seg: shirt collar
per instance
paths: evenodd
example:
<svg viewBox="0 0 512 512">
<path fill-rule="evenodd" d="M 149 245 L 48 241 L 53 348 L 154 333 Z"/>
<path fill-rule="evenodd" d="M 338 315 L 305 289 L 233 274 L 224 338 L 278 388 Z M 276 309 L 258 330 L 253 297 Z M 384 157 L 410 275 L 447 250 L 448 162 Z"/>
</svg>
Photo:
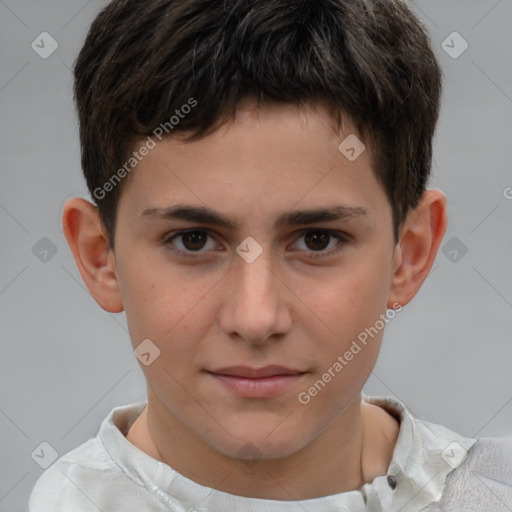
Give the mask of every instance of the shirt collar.
<svg viewBox="0 0 512 512">
<path fill-rule="evenodd" d="M 181 504 L 201 510 L 215 511 L 236 510 L 240 512 L 290 512 L 298 510 L 299 505 L 308 512 L 338 512 L 342 511 L 361 512 L 368 510 L 379 512 L 398 510 L 402 512 L 417 512 L 440 499 L 448 474 L 463 463 L 466 454 L 477 440 L 463 437 L 444 427 L 413 417 L 401 401 L 392 397 L 381 397 L 363 396 L 363 400 L 381 407 L 397 418 L 400 423 L 399 434 L 387 474 L 376 478 L 359 489 L 319 498 L 296 501 L 281 501 L 241 497 L 203 486 L 187 478 L 167 465 L 154 459 L 129 442 L 125 436 L 129 428 L 145 407 L 147 402 L 139 402 L 118 407 L 112 410 L 102 423 L 98 436 L 110 456 L 126 475 L 168 504 Z"/>
<path fill-rule="evenodd" d="M 469 450 L 477 440 L 464 437 L 442 426 L 414 417 L 407 409 L 404 403 L 394 397 L 375 397 L 365 396 L 367 401 L 383 408 L 400 420 L 400 430 L 392 458 L 385 476 L 378 477 L 370 484 L 364 484 L 363 490 L 366 494 L 370 510 L 382 511 L 397 510 L 404 512 L 416 512 L 422 510 L 432 503 L 440 500 L 448 474 L 463 463 Z"/>
</svg>

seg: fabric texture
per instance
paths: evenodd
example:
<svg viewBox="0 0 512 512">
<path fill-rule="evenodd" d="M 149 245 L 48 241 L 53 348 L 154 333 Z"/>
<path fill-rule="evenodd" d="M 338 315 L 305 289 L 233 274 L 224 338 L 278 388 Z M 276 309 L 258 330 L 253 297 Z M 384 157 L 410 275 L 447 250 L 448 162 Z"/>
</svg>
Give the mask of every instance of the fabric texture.
<svg viewBox="0 0 512 512">
<path fill-rule="evenodd" d="M 102 423 L 97 436 L 85 442 L 59 459 L 40 476 L 30 495 L 29 512 L 164 512 L 288 512 L 295 511 L 318 512 L 399 512 L 473 512 L 512 512 L 512 440 L 507 438 L 466 438 L 442 426 L 414 418 L 402 402 L 392 397 L 375 397 L 363 396 L 364 400 L 384 408 L 400 421 L 400 431 L 387 474 L 376 478 L 359 489 L 319 498 L 297 501 L 281 501 L 241 497 L 203 486 L 187 478 L 167 465 L 150 457 L 127 440 L 125 434 L 146 405 L 146 401 L 115 407 Z"/>
</svg>

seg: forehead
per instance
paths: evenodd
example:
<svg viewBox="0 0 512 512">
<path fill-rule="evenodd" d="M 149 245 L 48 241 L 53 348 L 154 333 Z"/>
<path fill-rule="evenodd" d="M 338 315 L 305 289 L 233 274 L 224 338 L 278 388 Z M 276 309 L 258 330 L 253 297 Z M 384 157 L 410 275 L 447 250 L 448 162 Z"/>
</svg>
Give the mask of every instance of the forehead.
<svg viewBox="0 0 512 512">
<path fill-rule="evenodd" d="M 167 138 L 157 143 L 137 165 L 120 198 L 138 218 L 144 213 L 149 216 L 178 205 L 193 205 L 224 214 L 224 221 L 242 215 L 262 218 L 266 215 L 281 215 L 274 225 L 283 224 L 283 211 L 290 210 L 295 206 L 307 209 L 338 205 L 368 213 L 386 205 L 385 193 L 373 174 L 371 146 L 364 144 L 348 118 L 344 120 L 341 132 L 337 132 L 326 108 L 320 106 L 299 108 L 293 105 L 272 105 L 258 108 L 249 102 L 241 105 L 234 118 L 206 137 L 192 142 L 184 142 L 175 138 Z M 357 158 L 351 158 L 355 151 Z"/>
</svg>

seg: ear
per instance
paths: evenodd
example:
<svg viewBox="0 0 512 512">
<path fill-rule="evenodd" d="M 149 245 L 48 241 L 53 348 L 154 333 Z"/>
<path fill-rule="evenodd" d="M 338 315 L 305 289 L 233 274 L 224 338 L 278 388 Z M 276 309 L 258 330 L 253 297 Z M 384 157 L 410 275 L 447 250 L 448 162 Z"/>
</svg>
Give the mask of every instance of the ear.
<svg viewBox="0 0 512 512">
<path fill-rule="evenodd" d="M 114 313 L 120 312 L 124 310 L 117 278 L 114 252 L 110 249 L 106 232 L 96 206 L 82 198 L 74 197 L 66 201 L 63 210 L 62 219 L 63 231 L 74 258 L 79 271 L 90 293 L 101 307 L 107 311 Z"/>
<path fill-rule="evenodd" d="M 427 190 L 421 197 L 416 208 L 408 213 L 401 230 L 399 242 L 395 248 L 394 265 L 390 292 L 388 299 L 387 307 L 391 308 L 398 303 L 403 306 L 414 297 L 428 275 L 436 257 L 440 245 L 446 230 L 447 221 L 446 210 L 446 198 L 441 190 Z"/>
</svg>

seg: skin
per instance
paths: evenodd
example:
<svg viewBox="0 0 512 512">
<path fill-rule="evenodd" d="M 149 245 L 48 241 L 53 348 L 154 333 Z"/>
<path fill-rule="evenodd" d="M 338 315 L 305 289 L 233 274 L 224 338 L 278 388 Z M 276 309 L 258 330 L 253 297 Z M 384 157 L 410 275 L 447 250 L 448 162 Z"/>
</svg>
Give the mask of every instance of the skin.
<svg viewBox="0 0 512 512">
<path fill-rule="evenodd" d="M 187 144 L 172 138 L 158 143 L 132 172 L 119 201 L 114 252 L 110 248 L 95 206 L 82 198 L 70 198 L 63 210 L 64 232 L 84 282 L 100 306 L 111 313 L 125 310 L 133 348 L 149 337 L 161 353 L 149 366 L 141 365 L 147 381 L 148 405 L 132 426 L 126 438 L 144 452 L 203 485 L 241 496 L 283 500 L 301 500 L 353 490 L 387 472 L 399 430 L 398 422 L 383 409 L 361 401 L 361 391 L 377 360 L 383 329 L 305 406 L 296 399 L 300 392 L 307 391 L 366 328 L 373 325 L 388 308 L 405 305 L 414 297 L 431 269 L 446 228 L 446 198 L 440 190 L 425 191 L 416 210 L 410 211 L 401 229 L 399 243 L 394 244 L 391 207 L 383 189 L 373 173 L 370 146 L 352 163 L 337 149 L 340 142 L 355 131 L 348 118 L 337 134 L 324 106 L 267 105 L 258 110 L 250 101 L 241 104 L 234 119 L 204 139 Z M 256 399 L 236 396 L 205 371 L 238 364 L 258 368 L 274 363 L 307 372 L 277 397 Z M 144 209 L 179 204 L 206 206 L 240 224 L 237 229 L 188 222 L 140 217 Z M 340 205 L 365 207 L 368 215 L 314 224 L 274 228 L 274 220 L 285 211 Z M 247 236 L 253 237 L 264 251 L 250 264 L 234 251 Z M 332 237 L 323 243 L 308 240 L 307 232 L 322 229 L 347 233 L 346 243 Z M 209 233 L 202 246 L 183 236 L 168 240 L 177 230 L 194 228 Z M 178 256 L 178 249 L 197 255 L 194 259 Z M 308 256 L 322 252 L 327 256 L 313 260 Z M 248 464 L 247 453 L 257 459 Z"/>
</svg>

